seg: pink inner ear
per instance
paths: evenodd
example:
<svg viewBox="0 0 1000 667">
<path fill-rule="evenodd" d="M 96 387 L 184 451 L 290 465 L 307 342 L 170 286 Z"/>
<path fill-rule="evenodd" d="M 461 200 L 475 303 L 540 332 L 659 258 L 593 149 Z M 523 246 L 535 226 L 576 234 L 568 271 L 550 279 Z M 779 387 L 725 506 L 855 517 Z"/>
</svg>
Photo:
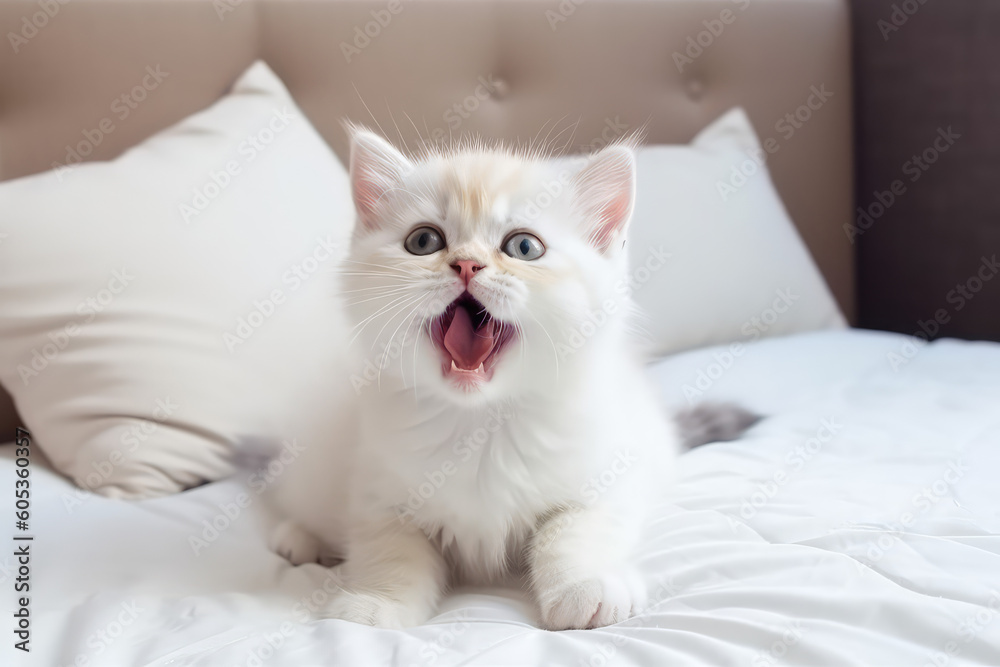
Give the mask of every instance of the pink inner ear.
<svg viewBox="0 0 1000 667">
<path fill-rule="evenodd" d="M 376 206 L 383 192 L 371 179 L 372 173 L 365 173 L 363 169 L 359 169 L 353 184 L 353 194 L 356 206 L 362 223 L 369 227 L 374 226 L 374 216 Z"/>
<path fill-rule="evenodd" d="M 353 199 L 358 212 L 360 223 L 370 229 L 377 227 L 380 203 L 390 189 L 397 187 L 410 164 L 407 159 L 385 140 L 367 131 L 359 131 L 352 136 L 350 167 Z"/>
<path fill-rule="evenodd" d="M 362 224 L 369 228 L 373 228 L 377 226 L 376 211 L 380 200 L 387 191 L 387 181 L 384 175 L 375 170 L 369 162 L 371 155 L 360 154 L 352 157 L 352 185 L 354 201 Z"/>
<path fill-rule="evenodd" d="M 581 173 L 578 183 L 578 191 L 583 213 L 588 222 L 587 238 L 590 243 L 601 252 L 605 252 L 620 239 L 631 216 L 634 193 L 634 163 L 631 151 L 624 146 L 617 146 L 605 150 L 593 157 L 590 165 Z"/>
<path fill-rule="evenodd" d="M 631 193 L 629 189 L 621 189 L 607 204 L 601 212 L 598 223 L 591 233 L 591 241 L 593 245 L 603 252 L 607 250 L 629 219 L 631 206 Z"/>
</svg>

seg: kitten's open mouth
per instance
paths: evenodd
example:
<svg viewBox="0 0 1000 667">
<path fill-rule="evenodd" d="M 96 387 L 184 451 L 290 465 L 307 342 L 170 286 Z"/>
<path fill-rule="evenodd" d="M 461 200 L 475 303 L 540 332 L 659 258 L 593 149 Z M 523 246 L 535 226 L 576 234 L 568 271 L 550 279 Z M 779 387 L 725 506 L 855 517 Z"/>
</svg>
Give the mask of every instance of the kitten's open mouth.
<svg viewBox="0 0 1000 667">
<path fill-rule="evenodd" d="M 431 340 L 441 353 L 443 373 L 465 387 L 492 379 L 494 367 L 499 360 L 500 354 L 513 337 L 514 328 L 495 319 L 482 304 L 468 292 L 464 292 L 437 318 L 430 325 Z"/>
</svg>

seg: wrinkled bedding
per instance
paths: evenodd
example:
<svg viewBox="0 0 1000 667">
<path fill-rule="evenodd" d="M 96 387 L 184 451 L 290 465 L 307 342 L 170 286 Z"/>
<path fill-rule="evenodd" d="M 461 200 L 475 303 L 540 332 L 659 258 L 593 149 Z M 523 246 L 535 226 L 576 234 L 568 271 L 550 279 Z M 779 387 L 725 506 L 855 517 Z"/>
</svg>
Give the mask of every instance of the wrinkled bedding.
<svg viewBox="0 0 1000 667">
<path fill-rule="evenodd" d="M 553 633 L 536 629 L 531 601 L 515 588 L 455 590 L 430 624 L 402 632 L 313 618 L 309 612 L 336 590 L 336 573 L 318 566 L 293 567 L 267 550 L 259 529 L 260 484 L 245 475 L 162 499 L 126 504 L 88 495 L 33 460 L 31 654 L 15 651 L 9 628 L 0 652 L 2 665 L 256 666 L 265 665 L 737 665 L 1000 665 L 1000 345 L 943 340 L 924 346 L 903 335 L 838 330 L 693 351 L 664 360 L 649 369 L 670 404 L 701 400 L 737 400 L 767 417 L 737 442 L 708 445 L 681 457 L 679 482 L 664 491 L 638 559 L 650 587 L 651 607 L 636 619 L 604 629 Z M 0 554 L 0 587 L 7 627 L 12 627 L 14 559 L 6 546 Z M 0 447 L 0 494 L 14 497 L 13 449 Z M 4 518 L 4 533 L 13 532 L 12 518 Z"/>
</svg>

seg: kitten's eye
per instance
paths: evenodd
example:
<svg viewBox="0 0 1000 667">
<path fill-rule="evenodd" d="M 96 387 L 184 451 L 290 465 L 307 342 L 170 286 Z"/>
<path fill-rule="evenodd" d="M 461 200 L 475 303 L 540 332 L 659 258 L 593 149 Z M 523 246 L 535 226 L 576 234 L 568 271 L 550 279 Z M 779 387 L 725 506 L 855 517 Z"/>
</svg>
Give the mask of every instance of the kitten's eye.
<svg viewBox="0 0 1000 667">
<path fill-rule="evenodd" d="M 545 253 L 545 247 L 537 237 L 527 233 L 521 232 L 512 235 L 505 241 L 502 247 L 503 252 L 509 256 L 518 259 L 529 261 L 537 259 Z"/>
<path fill-rule="evenodd" d="M 437 229 L 427 226 L 420 226 L 413 230 L 406 239 L 404 243 L 405 249 L 412 254 L 417 255 L 427 255 L 432 254 L 441 250 L 445 247 L 445 243 L 441 233 Z"/>
</svg>

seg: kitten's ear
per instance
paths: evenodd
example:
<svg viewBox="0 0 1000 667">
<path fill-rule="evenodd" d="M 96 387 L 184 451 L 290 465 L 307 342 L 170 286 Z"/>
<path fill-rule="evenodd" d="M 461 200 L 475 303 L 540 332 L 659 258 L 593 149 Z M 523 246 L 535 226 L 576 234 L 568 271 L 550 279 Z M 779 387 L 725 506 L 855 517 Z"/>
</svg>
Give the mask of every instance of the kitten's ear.
<svg viewBox="0 0 1000 667">
<path fill-rule="evenodd" d="M 588 241 L 602 253 L 613 252 L 621 248 L 632 213 L 635 195 L 635 157 L 632 149 L 626 145 L 617 144 L 608 147 L 591 156 L 587 164 L 575 177 L 575 203 L 586 225 L 584 232 Z"/>
<path fill-rule="evenodd" d="M 411 171 L 413 166 L 409 160 L 386 140 L 369 130 L 358 127 L 350 127 L 350 173 L 353 199 L 362 225 L 366 228 L 373 229 L 378 226 L 378 213 L 381 200 L 387 192 L 400 185 L 405 175 Z"/>
</svg>

